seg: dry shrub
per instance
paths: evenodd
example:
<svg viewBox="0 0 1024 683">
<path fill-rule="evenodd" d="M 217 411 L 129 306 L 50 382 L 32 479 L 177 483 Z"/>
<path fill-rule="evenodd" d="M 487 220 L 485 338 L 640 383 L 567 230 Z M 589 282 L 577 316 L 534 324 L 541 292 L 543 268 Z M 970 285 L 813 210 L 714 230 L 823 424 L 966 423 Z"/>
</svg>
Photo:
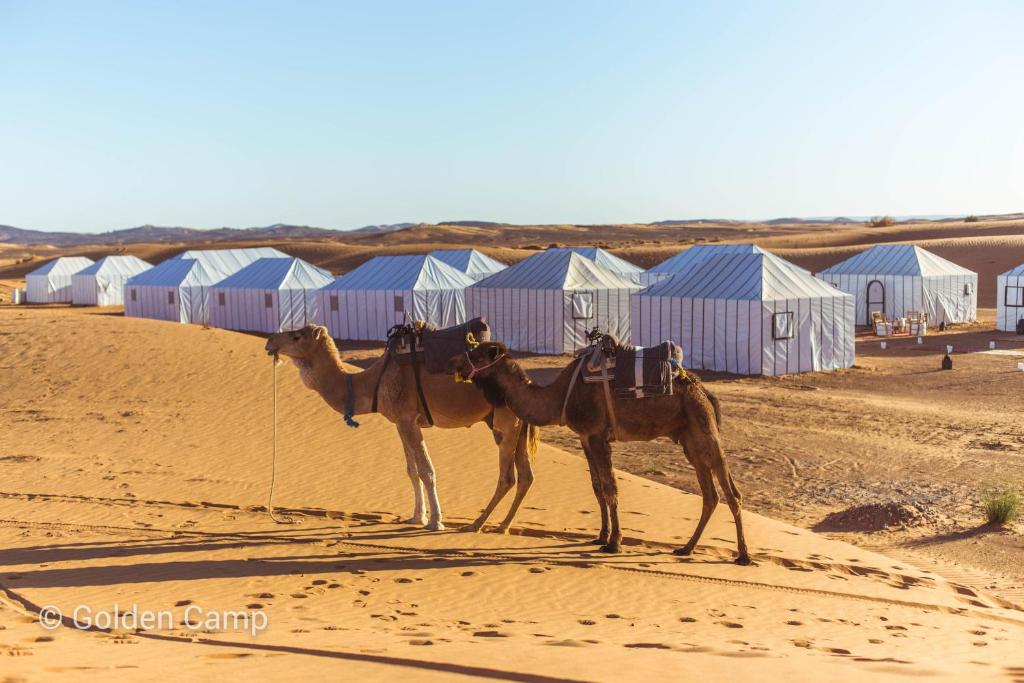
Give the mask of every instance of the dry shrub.
<svg viewBox="0 0 1024 683">
<path fill-rule="evenodd" d="M 1019 518 L 1024 507 L 1024 495 L 1019 488 L 1009 486 L 1003 486 L 982 491 L 981 497 L 986 516 L 987 522 L 992 525 L 1006 525 L 1010 524 Z"/>
</svg>

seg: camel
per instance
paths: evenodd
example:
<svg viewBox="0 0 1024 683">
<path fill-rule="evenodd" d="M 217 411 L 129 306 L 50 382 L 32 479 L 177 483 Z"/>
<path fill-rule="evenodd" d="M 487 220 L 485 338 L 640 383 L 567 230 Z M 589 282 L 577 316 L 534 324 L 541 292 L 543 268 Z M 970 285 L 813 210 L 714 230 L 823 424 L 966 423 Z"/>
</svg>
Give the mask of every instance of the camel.
<svg viewBox="0 0 1024 683">
<path fill-rule="evenodd" d="M 540 387 L 532 381 L 502 343 L 484 342 L 464 354 L 452 357 L 448 369 L 457 375 L 470 378 L 490 395 L 498 395 L 516 415 L 530 424 L 540 426 L 564 424 L 579 436 L 589 465 L 594 493 L 600 506 L 602 525 L 597 541 L 604 552 L 620 552 L 621 534 L 618 517 L 617 488 L 612 462 L 610 440 L 647 441 L 665 435 L 682 446 L 686 457 L 695 470 L 703 498 L 701 517 L 692 536 L 686 545 L 674 551 L 678 555 L 691 555 L 719 499 L 713 476 L 717 478 L 735 520 L 738 550 L 735 562 L 741 565 L 750 564 L 741 518 L 741 495 L 734 484 L 725 460 L 719 432 L 718 400 L 706 390 L 697 377 L 683 371 L 674 377 L 673 394 L 639 399 L 612 398 L 614 414 L 610 416 L 604 386 L 573 381 L 576 365 L 586 360 L 580 356 L 563 369 L 552 384 Z M 566 394 L 572 389 L 571 401 Z"/>
<path fill-rule="evenodd" d="M 403 445 L 408 475 L 413 486 L 414 506 L 412 516 L 405 522 L 436 530 L 445 529 L 437 491 L 435 471 L 422 435 L 422 427 L 429 426 L 419 400 L 412 367 L 384 362 L 384 354 L 363 372 L 346 372 L 337 347 L 324 326 L 308 325 L 301 329 L 273 334 L 267 340 L 266 351 L 277 358 L 278 354 L 292 359 L 306 387 L 317 392 L 330 407 L 343 414 L 350 425 L 352 416 L 372 413 L 375 390 L 378 398 L 377 411 L 396 426 Z M 453 387 L 450 376 L 423 371 L 421 375 L 422 389 L 435 425 L 442 428 L 469 427 L 484 420 L 490 427 L 499 450 L 499 477 L 493 496 L 478 518 L 460 530 L 479 531 L 506 493 L 515 485 L 516 491 L 511 507 L 496 531 L 506 533 L 533 481 L 531 459 L 537 448 L 537 427 L 527 425 L 506 407 L 493 407 L 478 389 L 466 384 Z M 425 518 L 424 489 L 429 507 L 429 521 Z"/>
</svg>

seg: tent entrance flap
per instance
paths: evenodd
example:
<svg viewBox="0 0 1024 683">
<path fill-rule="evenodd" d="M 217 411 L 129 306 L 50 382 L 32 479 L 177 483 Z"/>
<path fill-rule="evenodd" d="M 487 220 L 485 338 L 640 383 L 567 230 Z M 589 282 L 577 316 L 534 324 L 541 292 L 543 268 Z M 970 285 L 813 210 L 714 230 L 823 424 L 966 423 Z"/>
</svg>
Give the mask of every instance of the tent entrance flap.
<svg viewBox="0 0 1024 683">
<path fill-rule="evenodd" d="M 871 325 L 872 321 L 872 314 L 878 312 L 885 315 L 885 288 L 882 282 L 878 280 L 874 280 L 868 283 L 867 288 L 866 300 L 867 304 L 866 309 L 866 325 Z"/>
</svg>

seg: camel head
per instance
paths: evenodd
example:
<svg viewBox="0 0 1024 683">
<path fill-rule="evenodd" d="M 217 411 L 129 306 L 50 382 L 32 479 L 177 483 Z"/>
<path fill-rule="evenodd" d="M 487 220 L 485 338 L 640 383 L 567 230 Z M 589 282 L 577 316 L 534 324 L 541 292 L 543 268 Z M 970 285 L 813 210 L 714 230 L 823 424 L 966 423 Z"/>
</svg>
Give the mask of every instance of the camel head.
<svg viewBox="0 0 1024 683">
<path fill-rule="evenodd" d="M 310 359 L 314 354 L 325 351 L 336 350 L 327 329 L 323 326 L 310 324 L 300 329 L 273 334 L 268 338 L 265 348 L 268 354 L 274 356 L 283 355 L 298 361 Z"/>
<path fill-rule="evenodd" d="M 491 376 L 498 367 L 512 358 L 506 346 L 499 342 L 478 342 L 468 350 L 450 359 L 447 369 L 448 373 L 455 376 L 456 381 L 471 381 L 475 379 L 484 379 Z"/>
</svg>

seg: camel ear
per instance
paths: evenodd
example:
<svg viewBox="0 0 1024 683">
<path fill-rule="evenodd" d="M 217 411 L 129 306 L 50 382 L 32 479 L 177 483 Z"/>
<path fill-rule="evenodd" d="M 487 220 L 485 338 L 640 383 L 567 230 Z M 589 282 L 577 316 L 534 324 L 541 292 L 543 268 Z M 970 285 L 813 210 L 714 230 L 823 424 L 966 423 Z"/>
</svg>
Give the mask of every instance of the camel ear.
<svg viewBox="0 0 1024 683">
<path fill-rule="evenodd" d="M 313 339 L 316 341 L 321 341 L 324 335 L 325 328 L 321 326 L 316 326 L 313 331 Z"/>
<path fill-rule="evenodd" d="M 488 355 L 491 360 L 496 360 L 501 350 L 496 346 L 488 346 Z"/>
</svg>

